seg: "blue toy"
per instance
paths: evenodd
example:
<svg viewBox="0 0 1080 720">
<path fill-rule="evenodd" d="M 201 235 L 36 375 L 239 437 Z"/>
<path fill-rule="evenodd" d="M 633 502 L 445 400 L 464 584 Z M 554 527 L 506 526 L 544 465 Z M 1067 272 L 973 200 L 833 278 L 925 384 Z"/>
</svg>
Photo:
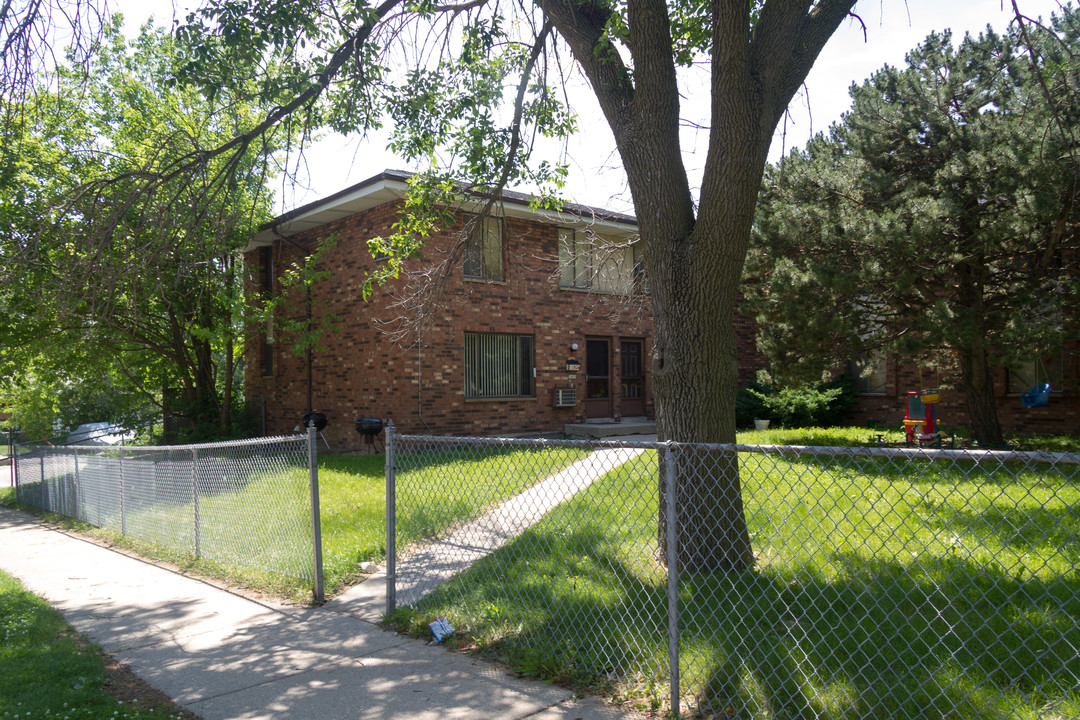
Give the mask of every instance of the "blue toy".
<svg viewBox="0 0 1080 720">
<path fill-rule="evenodd" d="M 1021 399 L 1024 407 L 1031 408 L 1044 406 L 1048 404 L 1049 397 L 1051 390 L 1051 386 L 1048 382 L 1034 385 L 1029 392 L 1022 394 Z"/>
</svg>

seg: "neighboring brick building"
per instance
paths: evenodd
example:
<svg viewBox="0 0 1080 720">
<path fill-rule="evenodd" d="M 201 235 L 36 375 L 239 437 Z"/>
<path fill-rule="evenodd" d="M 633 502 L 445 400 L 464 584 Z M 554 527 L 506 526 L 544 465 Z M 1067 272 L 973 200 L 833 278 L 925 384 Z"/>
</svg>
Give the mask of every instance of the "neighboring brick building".
<svg viewBox="0 0 1080 720">
<path fill-rule="evenodd" d="M 1080 433 L 1080 364 L 1075 346 L 1069 351 L 1057 353 L 1046 361 L 1032 362 L 1028 367 L 1013 371 L 1003 368 L 992 369 L 999 421 L 1006 431 L 1065 435 Z M 935 408 L 938 421 L 947 431 L 956 431 L 962 438 L 969 421 L 966 402 L 958 375 L 943 376 L 932 371 L 922 371 L 914 364 L 891 356 L 876 364 L 876 373 L 863 381 L 867 391 L 862 395 L 850 419 L 852 425 L 874 424 L 882 428 L 901 429 L 908 392 L 942 386 L 941 399 Z M 1053 390 L 1046 405 L 1038 407 L 1024 407 L 1021 397 L 1036 384 L 1049 381 Z"/>
<path fill-rule="evenodd" d="M 256 236 L 246 256 L 251 284 L 259 291 L 323 239 L 335 235 L 335 243 L 319 263 L 330 275 L 313 286 L 311 296 L 314 317 L 334 316 L 337 332 L 324 333 L 317 351 L 299 357 L 286 347 L 286 338 L 264 334 L 247 344 L 246 395 L 262 409 L 267 433 L 291 432 L 308 408 L 309 378 L 311 407 L 329 416 L 325 436 L 334 448 L 358 448 L 362 442 L 353 425 L 357 417 L 390 418 L 401 431 L 477 435 L 559 431 L 568 423 L 594 418 L 654 416 L 648 358 L 652 350 L 653 324 L 636 255 L 634 218 L 574 205 L 559 213 L 533 213 L 525 196 L 507 192 L 492 218 L 480 221 L 466 209 L 455 212 L 455 226 L 433 235 L 424 246 L 422 261 L 411 261 L 418 273 L 448 263 L 439 298 L 427 304 L 427 322 L 419 325 L 410 283 L 429 291 L 436 279 L 419 274 L 386 283 L 366 302 L 362 297 L 363 283 L 374 264 L 366 240 L 390 234 L 409 175 L 389 170 L 333 196 L 281 216 Z M 288 305 L 291 318 L 302 319 L 307 304 L 300 293 Z"/>
</svg>

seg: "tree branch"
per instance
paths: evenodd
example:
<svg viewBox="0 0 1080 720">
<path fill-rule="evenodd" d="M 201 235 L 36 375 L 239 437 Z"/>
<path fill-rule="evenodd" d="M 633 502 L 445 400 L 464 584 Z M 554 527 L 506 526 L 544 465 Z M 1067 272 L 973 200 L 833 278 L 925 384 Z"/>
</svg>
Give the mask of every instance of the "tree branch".
<svg viewBox="0 0 1080 720">
<path fill-rule="evenodd" d="M 289 102 L 272 110 L 262 121 L 251 130 L 237 135 L 230 140 L 210 150 L 191 152 L 175 160 L 158 173 L 130 173 L 110 179 L 109 184 L 130 179 L 150 180 L 149 188 L 167 183 L 198 168 L 206 166 L 210 161 L 231 151 L 233 155 L 228 164 L 230 168 L 236 165 L 254 141 L 272 129 L 284 119 L 302 108 L 312 106 L 328 88 L 341 69 L 359 50 L 382 19 L 405 0 L 386 0 L 377 7 L 359 29 L 335 50 L 324 68 L 309 87 Z"/>
<path fill-rule="evenodd" d="M 590 83 L 608 122 L 617 135 L 627 125 L 634 100 L 634 88 L 630 73 L 615 47 L 606 36 L 606 27 L 612 11 L 598 0 L 577 3 L 572 0 L 536 0 L 537 4 L 552 21 L 559 33 L 567 43 Z"/>
<path fill-rule="evenodd" d="M 488 207 L 494 202 L 494 198 L 501 196 L 508 180 L 520 146 L 521 127 L 525 97 L 533 71 L 542 52 L 548 36 L 553 26 L 553 21 L 547 19 L 536 39 L 519 81 L 514 106 L 514 113 L 511 131 L 511 139 L 503 169 L 497 184 L 494 189 L 493 197 Z"/>
<path fill-rule="evenodd" d="M 764 113 L 763 120 L 771 130 L 778 123 L 794 94 L 802 84 L 824 46 L 836 31 L 842 21 L 848 18 L 856 0 L 820 0 L 810 10 L 810 0 L 768 0 L 755 29 L 751 57 L 751 71 L 763 84 Z"/>
</svg>

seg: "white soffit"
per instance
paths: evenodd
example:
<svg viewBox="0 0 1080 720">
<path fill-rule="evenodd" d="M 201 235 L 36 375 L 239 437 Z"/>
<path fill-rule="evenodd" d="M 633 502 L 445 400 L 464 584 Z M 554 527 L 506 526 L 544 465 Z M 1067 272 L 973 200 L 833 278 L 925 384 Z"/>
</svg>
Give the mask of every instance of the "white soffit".
<svg viewBox="0 0 1080 720">
<path fill-rule="evenodd" d="M 286 219 L 276 221 L 272 226 L 262 230 L 255 235 L 249 246 L 254 247 L 268 245 L 281 236 L 290 237 L 335 221 L 376 207 L 403 197 L 406 189 L 406 182 L 382 178 L 374 183 L 358 186 L 337 197 L 333 196 L 325 200 L 313 204 L 307 209 L 302 209 L 294 217 L 282 216 Z"/>
</svg>

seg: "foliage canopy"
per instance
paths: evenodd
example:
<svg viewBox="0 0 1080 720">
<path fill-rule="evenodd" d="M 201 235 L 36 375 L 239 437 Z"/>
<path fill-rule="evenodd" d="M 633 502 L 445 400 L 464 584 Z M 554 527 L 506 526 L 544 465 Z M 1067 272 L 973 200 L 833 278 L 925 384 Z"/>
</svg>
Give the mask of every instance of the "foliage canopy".
<svg viewBox="0 0 1080 720">
<path fill-rule="evenodd" d="M 59 92 L 34 95 L 23 101 L 0 156 L 0 221 L 8 230 L 1 246 L 0 299 L 6 311 L 0 325 L 5 361 L 13 372 L 4 383 L 4 398 L 27 427 L 54 419 L 67 426 L 88 421 L 144 422 L 149 408 L 161 409 L 166 388 L 178 390 L 170 409 L 188 419 L 226 428 L 230 422 L 234 338 L 242 332 L 242 278 L 232 259 L 257 224 L 269 217 L 268 177 L 276 136 L 238 158 L 218 158 L 198 173 L 167 177 L 177 159 L 201 154 L 253 126 L 266 110 L 233 93 L 221 92 L 209 97 L 195 88 L 173 84 L 177 59 L 177 43 L 161 30 L 147 26 L 130 46 L 120 33 L 120 17 L 113 18 L 94 47 L 87 76 L 72 57 L 56 69 Z M 42 415 L 56 398 L 74 395 L 115 396 L 113 406 L 67 404 L 63 416 Z"/>
</svg>

